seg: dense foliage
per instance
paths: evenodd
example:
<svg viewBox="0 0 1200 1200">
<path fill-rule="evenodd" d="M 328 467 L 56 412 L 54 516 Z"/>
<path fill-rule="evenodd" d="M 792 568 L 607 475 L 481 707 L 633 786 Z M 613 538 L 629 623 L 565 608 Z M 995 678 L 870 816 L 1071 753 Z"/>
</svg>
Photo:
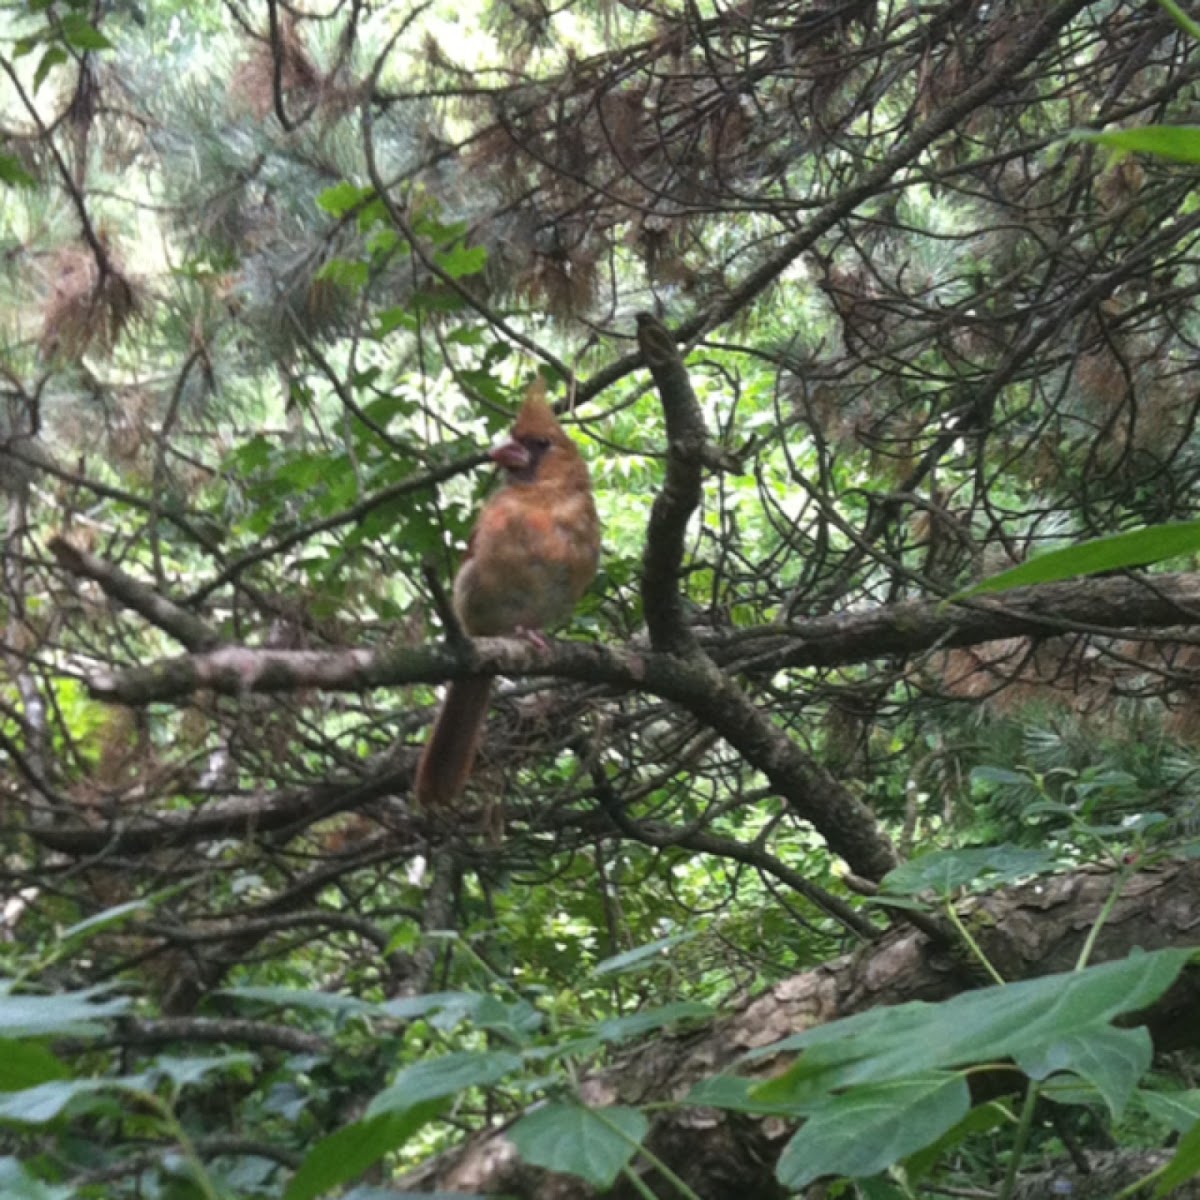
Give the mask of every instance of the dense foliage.
<svg viewBox="0 0 1200 1200">
<path fill-rule="evenodd" d="M 0 165 L 0 515 L 1 1192 L 32 1197 L 400 1195 L 402 1188 L 535 1196 L 792 1196 L 833 1177 L 864 1195 L 1048 1195 L 1092 1175 L 1110 1195 L 1148 1179 L 1164 1194 L 1200 1170 L 1190 946 L 1194 941 L 1199 583 L 1185 561 L 1127 571 L 1198 547 L 1200 210 L 1195 189 L 1198 28 L 1167 0 L 830 0 L 416 3 L 15 0 L 4 7 Z M 527 394 L 546 392 L 589 461 L 605 532 L 600 574 L 566 631 L 548 646 L 441 638 L 446 589 L 489 481 L 482 454 Z M 409 787 L 441 682 L 481 671 L 501 674 L 473 783 L 452 812 L 415 810 Z M 1067 545 L 1074 555 L 994 597 L 962 596 L 979 579 Z M 634 333 L 638 311 L 670 330 L 648 353 Z"/>
</svg>

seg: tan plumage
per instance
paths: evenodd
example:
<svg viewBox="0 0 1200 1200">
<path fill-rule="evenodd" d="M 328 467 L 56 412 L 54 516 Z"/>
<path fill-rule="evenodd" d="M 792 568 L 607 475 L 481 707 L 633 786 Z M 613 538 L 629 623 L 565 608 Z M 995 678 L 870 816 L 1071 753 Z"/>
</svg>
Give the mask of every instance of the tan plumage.
<svg viewBox="0 0 1200 1200">
<path fill-rule="evenodd" d="M 535 633 L 566 618 L 593 578 L 598 564 L 600 532 L 586 464 L 544 400 L 534 394 L 523 405 L 508 440 L 490 453 L 507 474 L 506 485 L 483 506 L 454 585 L 453 605 L 465 632 L 474 636 L 500 636 L 520 632 Z M 417 805 L 434 808 L 452 801 L 466 783 L 480 741 L 490 693 L 490 678 L 456 681 L 450 685 L 419 763 L 414 790 Z"/>
</svg>

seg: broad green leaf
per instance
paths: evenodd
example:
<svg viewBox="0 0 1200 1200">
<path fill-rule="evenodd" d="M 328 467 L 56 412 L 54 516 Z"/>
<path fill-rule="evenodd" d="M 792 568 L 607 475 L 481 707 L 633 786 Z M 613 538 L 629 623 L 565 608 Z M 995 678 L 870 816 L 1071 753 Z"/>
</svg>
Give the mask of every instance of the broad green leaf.
<svg viewBox="0 0 1200 1200">
<path fill-rule="evenodd" d="M 594 1028 L 597 1035 L 605 1041 L 617 1042 L 642 1035 L 680 1021 L 709 1018 L 714 1014 L 710 1006 L 697 1002 L 678 1002 L 644 1010 L 623 1017 L 606 1019 L 597 1023 Z"/>
<path fill-rule="evenodd" d="M 440 1102 L 430 1102 L 401 1113 L 397 1112 L 358 1121 L 346 1126 L 318 1142 L 307 1155 L 292 1178 L 284 1194 L 286 1200 L 312 1200 L 361 1174 L 386 1154 L 399 1147 L 427 1122 L 437 1116 L 444 1105 Z"/>
<path fill-rule="evenodd" d="M 375 1096 L 367 1110 L 368 1117 L 394 1112 L 402 1112 L 428 1100 L 449 1097 L 469 1088 L 491 1085 L 520 1068 L 523 1060 L 519 1055 L 505 1051 L 487 1052 L 463 1051 L 425 1060 L 402 1069 L 387 1088 Z"/>
<path fill-rule="evenodd" d="M 44 52 L 35 71 L 33 79 L 33 90 L 35 95 L 54 66 L 64 63 L 68 60 L 67 52 L 59 46 L 52 46 Z"/>
<path fill-rule="evenodd" d="M 112 43 L 80 13 L 67 13 L 62 16 L 60 28 L 65 39 L 72 47 L 82 50 L 103 50 L 112 48 Z"/>
<path fill-rule="evenodd" d="M 781 1111 L 796 1111 L 830 1089 L 910 1077 L 937 1069 L 1009 1058 L 1023 1050 L 1074 1035 L 1150 1005 L 1167 990 L 1192 954 L 1186 950 L 1163 950 L 1073 972 L 969 992 L 937 1005 L 918 1002 L 877 1009 L 806 1031 L 746 1056 L 751 1059 L 782 1051 L 805 1050 L 800 1059 L 779 1076 L 759 1086 L 751 1095 L 757 1100 L 777 1103 Z"/>
<path fill-rule="evenodd" d="M 0 1157 L 0 1195 L 11 1200 L 71 1200 L 78 1194 L 73 1187 L 45 1183 L 30 1174 L 25 1166 L 14 1157 Z"/>
<path fill-rule="evenodd" d="M 692 939 L 696 935 L 690 931 L 657 939 L 601 961 L 595 967 L 592 972 L 593 978 L 623 973 L 646 964 L 656 965 L 666 958 L 665 951 Z"/>
<path fill-rule="evenodd" d="M 396 999 L 379 1005 L 379 1011 L 391 1017 L 401 1020 L 411 1020 L 444 1011 L 449 1012 L 458 1020 L 474 1017 L 485 999 L 490 999 L 485 994 L 461 991 L 448 991 Z"/>
<path fill-rule="evenodd" d="M 98 1021 L 124 1013 L 130 1004 L 127 998 L 120 997 L 101 1000 L 93 999 L 103 994 L 103 989 L 89 989 L 85 991 L 48 996 L 0 994 L 0 1038 L 20 1038 L 44 1035 L 97 1036 L 104 1030 Z"/>
<path fill-rule="evenodd" d="M 950 597 L 951 601 L 988 593 L 1000 592 L 1023 586 L 1049 583 L 1114 570 L 1141 566 L 1200 550 L 1200 520 L 1154 526 L 1084 542 L 1074 546 L 1042 554 L 1014 568 L 1000 573 Z"/>
<path fill-rule="evenodd" d="M 1137 1098 L 1147 1113 L 1171 1127 L 1176 1132 L 1182 1133 L 1189 1129 L 1200 1120 L 1200 1088 L 1187 1091 L 1177 1092 L 1154 1092 L 1146 1090 L 1139 1091 Z"/>
<path fill-rule="evenodd" d="M 786 1188 L 797 1190 L 824 1175 L 863 1177 L 877 1174 L 905 1157 L 931 1144 L 964 1118 L 971 1105 L 966 1079 L 958 1075 L 934 1074 L 887 1083 L 860 1087 L 832 1097 L 815 1110 L 785 1148 L 776 1167 L 776 1176 Z"/>
<path fill-rule="evenodd" d="M 595 1188 L 603 1189 L 611 1186 L 622 1169 L 631 1161 L 648 1130 L 648 1121 L 639 1110 L 622 1107 L 591 1109 L 575 1104 L 551 1103 L 528 1113 L 511 1128 L 508 1135 L 526 1163 L 549 1170 L 576 1175 Z"/>
<path fill-rule="evenodd" d="M 902 865 L 888 873 L 881 886 L 886 892 L 910 895 L 929 890 L 941 895 L 948 895 L 987 876 L 989 883 L 1000 884 L 1053 870 L 1056 865 L 1055 856 L 1046 851 L 1003 845 L 931 852 Z"/>
<path fill-rule="evenodd" d="M 244 1052 L 232 1052 L 228 1054 L 184 1057 L 167 1055 L 157 1055 L 147 1072 L 151 1076 L 164 1076 L 178 1087 L 187 1086 L 201 1081 L 214 1072 L 226 1072 L 254 1064 L 258 1061 L 255 1055 Z"/>
<path fill-rule="evenodd" d="M 41 1125 L 53 1120 L 72 1102 L 81 1098 L 114 1091 L 147 1091 L 152 1083 L 147 1075 L 104 1079 L 86 1079 L 53 1081 L 17 1091 L 0 1093 L 0 1122 L 22 1125 Z"/>
<path fill-rule="evenodd" d="M 0 1091 L 13 1091 L 32 1087 L 42 1083 L 69 1078 L 70 1071 L 42 1042 L 26 1039 L 2 1039 L 0 1043 Z"/>
<path fill-rule="evenodd" d="M 996 1100 L 971 1109 L 964 1118 L 953 1126 L 934 1142 L 909 1156 L 905 1163 L 905 1173 L 909 1183 L 918 1184 L 934 1168 L 941 1157 L 975 1135 L 990 1132 L 1002 1126 L 1015 1126 L 1015 1116 L 1005 1105 Z"/>
<path fill-rule="evenodd" d="M 758 1080 L 729 1075 L 719 1075 L 697 1082 L 682 1101 L 689 1106 L 710 1107 L 753 1114 L 769 1115 L 778 1111 L 774 1104 L 757 1100 L 752 1093 L 759 1084 Z"/>
<path fill-rule="evenodd" d="M 1173 1157 L 1156 1179 L 1153 1193 L 1154 1197 L 1164 1197 L 1169 1195 L 1176 1189 L 1200 1173 L 1200 1123 L 1197 1123 L 1181 1137 Z"/>
<path fill-rule="evenodd" d="M 1080 131 L 1073 135 L 1078 140 L 1098 144 L 1122 151 L 1145 153 L 1177 162 L 1194 164 L 1200 162 L 1200 127 L 1195 126 L 1173 125 L 1169 126 L 1144 126 L 1132 129 L 1097 132 Z"/>
<path fill-rule="evenodd" d="M 1150 1068 L 1153 1052 L 1150 1036 L 1146 1028 L 1116 1029 L 1106 1024 L 1075 1033 L 1044 1046 L 1020 1050 L 1015 1055 L 1017 1063 L 1032 1079 L 1043 1080 L 1058 1072 L 1069 1072 L 1089 1082 L 1101 1093 L 1115 1121 L 1120 1118 L 1139 1081 Z"/>
<path fill-rule="evenodd" d="M 340 258 L 331 258 L 324 263 L 315 275 L 315 279 L 324 281 L 353 290 L 361 289 L 368 282 L 370 274 L 369 265 L 362 261 Z"/>
</svg>

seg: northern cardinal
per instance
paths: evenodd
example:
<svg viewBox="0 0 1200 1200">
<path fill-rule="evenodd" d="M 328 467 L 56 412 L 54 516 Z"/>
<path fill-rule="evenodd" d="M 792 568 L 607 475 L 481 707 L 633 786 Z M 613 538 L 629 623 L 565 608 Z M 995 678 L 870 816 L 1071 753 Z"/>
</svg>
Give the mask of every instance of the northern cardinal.
<svg viewBox="0 0 1200 1200">
<path fill-rule="evenodd" d="M 527 398 L 506 441 L 490 451 L 490 456 L 507 474 L 506 484 L 482 507 L 453 587 L 453 607 L 465 632 L 475 636 L 500 636 L 522 632 L 540 640 L 537 632 L 566 618 L 595 575 L 599 554 L 600 532 L 587 465 L 543 398 L 534 393 Z M 491 689 L 491 678 L 481 677 L 451 682 L 418 766 L 413 794 L 418 807 L 435 807 L 450 802 L 465 785 L 479 744 Z"/>
</svg>

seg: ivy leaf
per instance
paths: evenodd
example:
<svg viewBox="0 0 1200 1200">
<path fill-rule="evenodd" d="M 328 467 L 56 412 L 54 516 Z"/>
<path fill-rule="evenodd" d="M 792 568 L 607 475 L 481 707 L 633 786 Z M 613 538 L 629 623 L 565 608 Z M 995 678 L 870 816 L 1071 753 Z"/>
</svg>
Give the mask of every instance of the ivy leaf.
<svg viewBox="0 0 1200 1200">
<path fill-rule="evenodd" d="M 623 1107 L 592 1109 L 568 1103 L 550 1103 L 527 1114 L 509 1130 L 509 1136 L 526 1162 L 549 1170 L 576 1175 L 595 1188 L 602 1189 L 610 1187 L 622 1169 L 630 1162 L 648 1131 L 648 1121 L 639 1110 Z"/>
<path fill-rule="evenodd" d="M 863 1177 L 877 1174 L 910 1154 L 930 1145 L 963 1119 L 970 1107 L 970 1093 L 963 1076 L 937 1073 L 909 1079 L 857 1088 L 826 1100 L 810 1117 L 785 1148 L 776 1167 L 776 1176 L 786 1188 L 797 1191 L 822 1175 Z"/>
</svg>

